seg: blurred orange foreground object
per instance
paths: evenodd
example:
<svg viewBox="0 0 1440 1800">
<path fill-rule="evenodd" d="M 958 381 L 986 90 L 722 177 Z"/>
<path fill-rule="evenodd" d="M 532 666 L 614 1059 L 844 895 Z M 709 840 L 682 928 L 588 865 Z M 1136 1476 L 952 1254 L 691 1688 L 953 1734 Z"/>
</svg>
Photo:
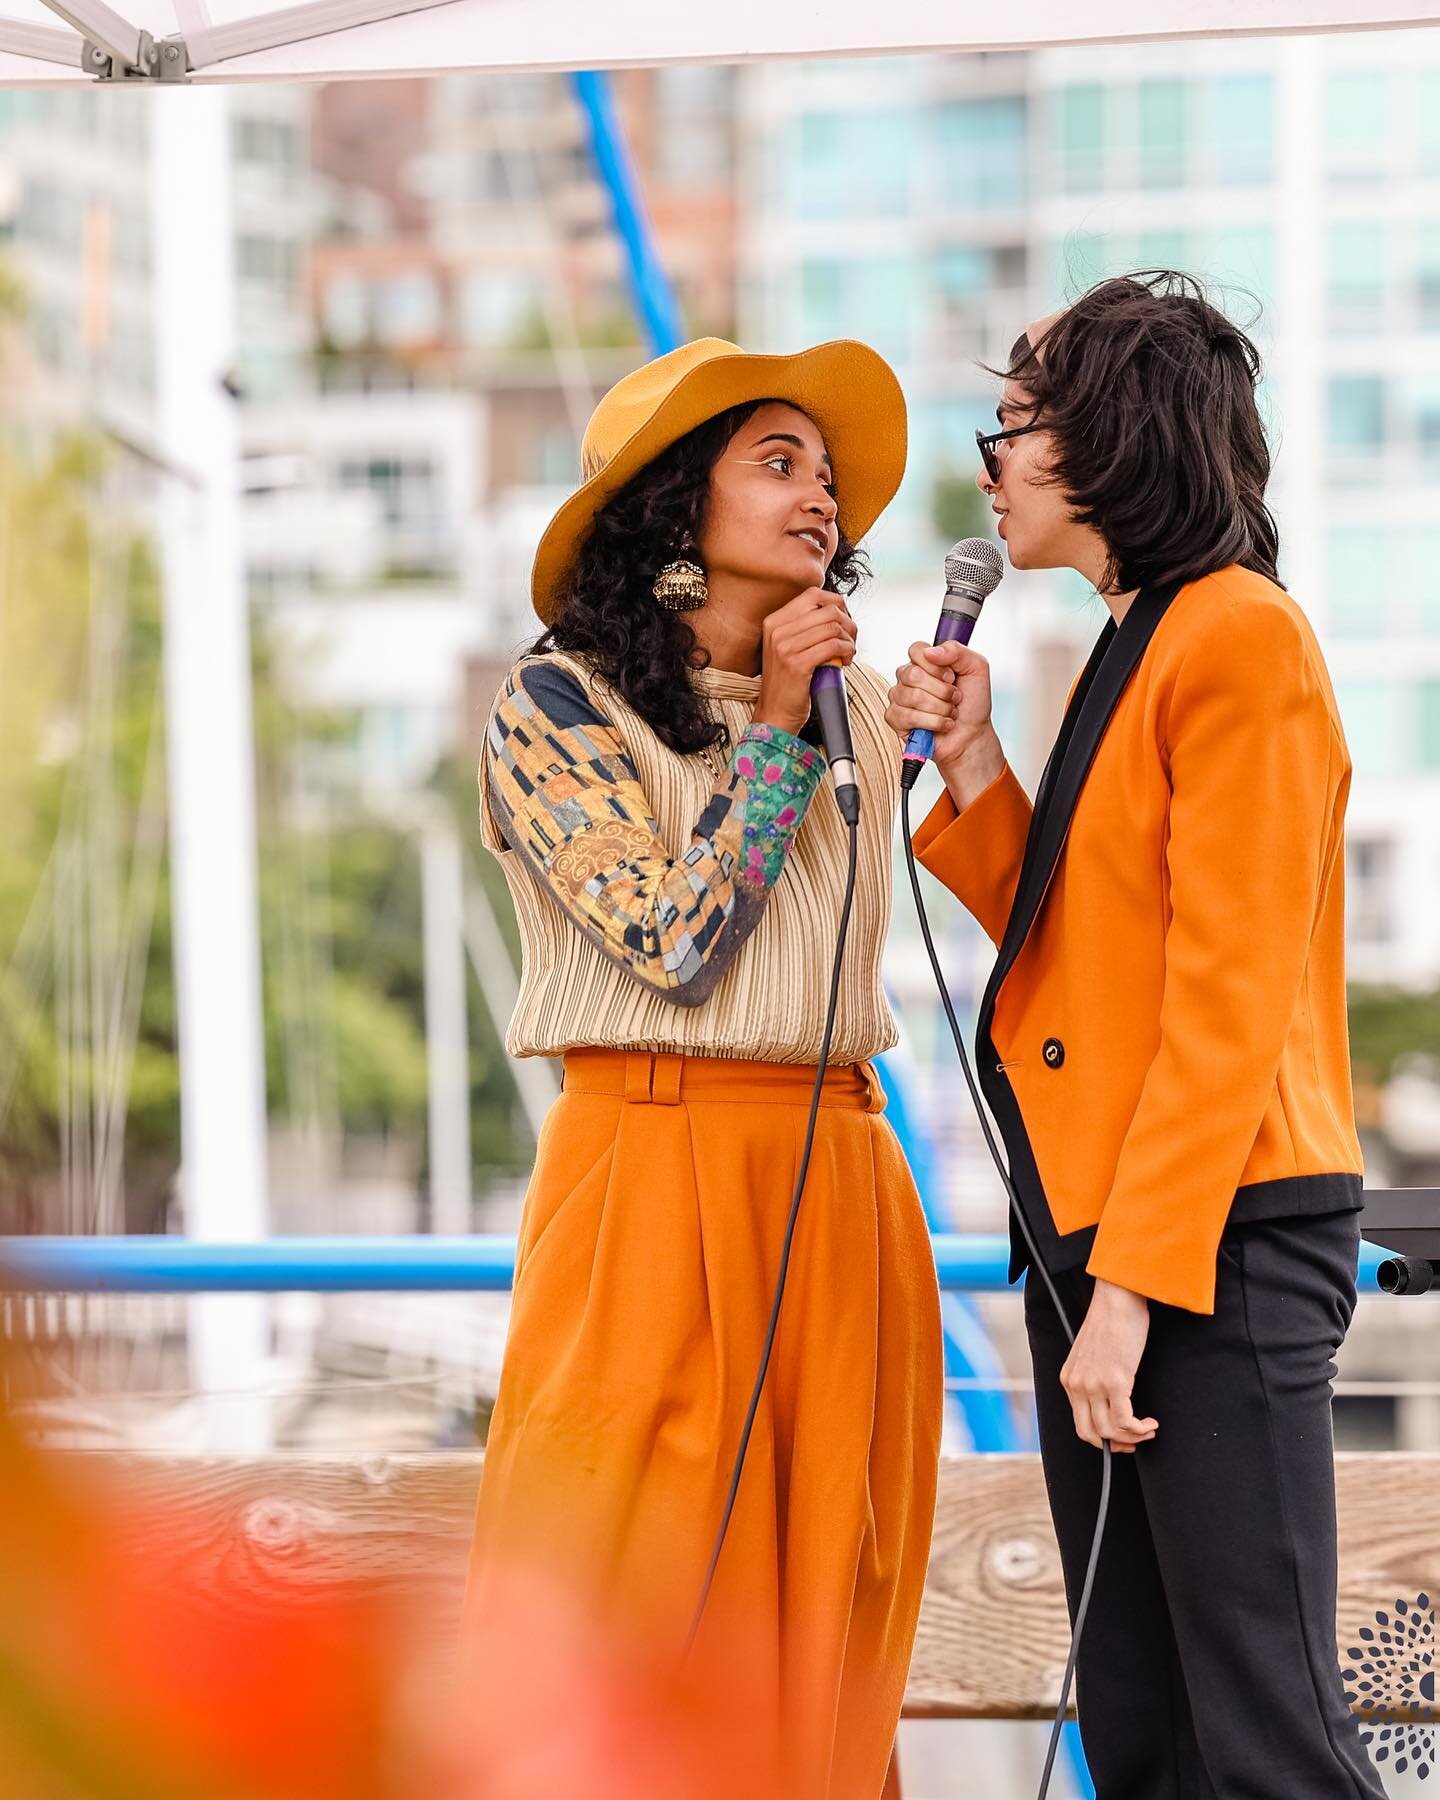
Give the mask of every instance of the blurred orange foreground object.
<svg viewBox="0 0 1440 1800">
<path fill-rule="evenodd" d="M 404 1666 L 404 1645 L 416 1643 L 416 1619 L 363 1585 L 287 1571 L 283 1588 L 259 1572 L 240 1548 L 214 1543 L 214 1513 L 178 1494 L 161 1512 L 83 1454 L 37 1450 L 0 1404 L 0 1794 L 7 1800 L 543 1800 L 719 1800 L 720 1795 L 779 1800 L 780 1791 L 747 1741 L 743 1651 L 702 1669 L 624 1653 L 585 1618 L 571 1596 L 507 1575 L 506 1642 L 463 1649 L 455 1681 L 441 1689 Z"/>
<path fill-rule="evenodd" d="M 88 1470 L 83 1452 L 63 1457 L 38 1452 L 0 1409 L 0 1792 L 9 1800 L 129 1800 L 309 1800 L 332 1795 L 374 1800 L 404 1791 L 392 1773 L 399 1750 L 395 1671 L 387 1666 L 387 1610 L 370 1596 L 327 1582 L 321 1594 L 296 1581 L 281 1599 L 264 1591 L 240 1558 L 217 1560 L 181 1507 L 162 1521 L 130 1499 L 121 1483 Z"/>
<path fill-rule="evenodd" d="M 763 1659 L 747 1657 L 743 1641 L 732 1637 L 725 1651 L 686 1661 L 615 1641 L 613 1621 L 604 1631 L 574 1600 L 544 1577 L 513 1568 L 491 1577 L 487 1592 L 507 1626 L 503 1634 L 479 1628 L 462 1645 L 453 1704 L 461 1724 L 447 1735 L 446 1746 L 456 1761 L 453 1785 L 436 1790 L 448 1800 L 481 1796 L 489 1800 L 715 1800 L 788 1800 L 773 1748 L 758 1742 L 751 1725 L 758 1713 L 746 1686 Z"/>
</svg>

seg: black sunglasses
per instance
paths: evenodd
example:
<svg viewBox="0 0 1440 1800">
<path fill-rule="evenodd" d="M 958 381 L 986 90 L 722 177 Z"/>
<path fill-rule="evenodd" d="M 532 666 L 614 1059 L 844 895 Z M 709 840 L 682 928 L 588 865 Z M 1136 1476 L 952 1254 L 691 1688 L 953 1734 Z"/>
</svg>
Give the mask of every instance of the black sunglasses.
<svg viewBox="0 0 1440 1800">
<path fill-rule="evenodd" d="M 999 483 L 1003 474 L 1002 466 L 994 447 L 999 442 L 1017 437 L 1041 428 L 1040 422 L 1033 422 L 1024 426 L 999 430 L 993 433 L 983 433 L 977 428 L 976 441 L 987 475 L 992 483 Z"/>
</svg>

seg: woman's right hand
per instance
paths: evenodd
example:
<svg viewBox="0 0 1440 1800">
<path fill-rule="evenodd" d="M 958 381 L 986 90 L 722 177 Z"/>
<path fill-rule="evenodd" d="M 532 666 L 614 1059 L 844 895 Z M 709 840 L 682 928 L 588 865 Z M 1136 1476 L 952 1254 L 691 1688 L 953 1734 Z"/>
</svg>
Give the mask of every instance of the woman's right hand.
<svg viewBox="0 0 1440 1800">
<path fill-rule="evenodd" d="M 808 589 L 766 617 L 763 626 L 760 690 L 753 718 L 755 723 L 774 726 L 799 734 L 809 718 L 811 709 L 811 680 L 815 670 L 827 661 L 847 665 L 854 660 L 857 628 L 840 594 L 819 588 Z"/>
<path fill-rule="evenodd" d="M 938 645 L 917 642 L 910 646 L 910 661 L 897 670 L 885 720 L 904 741 L 912 729 L 927 729 L 935 735 L 934 761 L 958 805 L 967 804 L 1002 771 L 1006 760 L 993 726 L 990 670 L 986 659 L 969 647 L 954 641 Z"/>
</svg>

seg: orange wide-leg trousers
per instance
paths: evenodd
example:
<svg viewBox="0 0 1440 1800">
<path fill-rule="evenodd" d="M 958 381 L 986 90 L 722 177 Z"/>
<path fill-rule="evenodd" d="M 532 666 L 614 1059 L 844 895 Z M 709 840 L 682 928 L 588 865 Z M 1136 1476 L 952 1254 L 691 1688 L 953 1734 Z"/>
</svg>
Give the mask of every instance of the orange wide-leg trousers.
<svg viewBox="0 0 1440 1800">
<path fill-rule="evenodd" d="M 481 1483 L 465 1604 L 466 1640 L 483 1648 L 473 1701 L 495 1744 L 497 1796 L 536 1792 L 697 1796 L 739 1792 L 804 1800 L 878 1800 L 886 1778 L 921 1601 L 932 1529 L 943 1393 L 939 1298 L 927 1223 L 870 1065 L 828 1070 L 772 1358 L 710 1600 L 689 1654 L 684 1647 L 717 1530 L 766 1332 L 790 1200 L 802 1152 L 814 1067 L 636 1052 L 583 1050 L 566 1054 L 563 1093 L 545 1120 L 519 1238 L 512 1318 Z"/>
</svg>

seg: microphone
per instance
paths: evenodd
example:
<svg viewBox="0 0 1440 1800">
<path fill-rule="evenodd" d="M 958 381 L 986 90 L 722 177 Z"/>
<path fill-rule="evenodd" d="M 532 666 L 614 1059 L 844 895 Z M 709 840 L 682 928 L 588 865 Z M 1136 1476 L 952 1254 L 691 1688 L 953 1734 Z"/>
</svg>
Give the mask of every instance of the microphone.
<svg viewBox="0 0 1440 1800">
<path fill-rule="evenodd" d="M 813 672 L 811 686 L 812 699 L 819 721 L 828 764 L 835 781 L 836 799 L 843 819 L 851 826 L 859 822 L 860 798 L 857 780 L 847 698 L 842 667 L 837 663 L 821 665 Z"/>
<path fill-rule="evenodd" d="M 946 556 L 944 566 L 946 590 L 934 639 L 935 645 L 953 641 L 968 644 L 984 603 L 1004 574 L 1003 555 L 991 541 L 974 536 L 957 542 Z M 904 748 L 901 784 L 904 789 L 912 788 L 924 763 L 934 754 L 934 735 L 929 729 L 917 728 L 910 731 Z"/>
</svg>

